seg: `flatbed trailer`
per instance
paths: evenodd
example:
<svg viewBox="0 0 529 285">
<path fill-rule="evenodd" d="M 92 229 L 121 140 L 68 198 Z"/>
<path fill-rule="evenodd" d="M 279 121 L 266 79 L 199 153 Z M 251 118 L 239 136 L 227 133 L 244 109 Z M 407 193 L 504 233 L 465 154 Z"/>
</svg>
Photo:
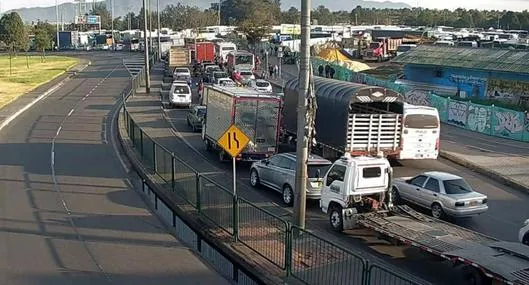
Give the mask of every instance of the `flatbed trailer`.
<svg viewBox="0 0 529 285">
<path fill-rule="evenodd" d="M 357 218 L 357 223 L 378 233 L 382 236 L 451 261 L 454 266 L 461 266 L 464 274 L 464 282 L 456 284 L 473 284 L 477 285 L 496 284 L 529 285 L 529 247 L 519 243 L 501 241 L 496 239 L 447 222 L 431 218 L 416 211 L 407 206 L 396 206 L 387 211 L 364 213 Z"/>
</svg>

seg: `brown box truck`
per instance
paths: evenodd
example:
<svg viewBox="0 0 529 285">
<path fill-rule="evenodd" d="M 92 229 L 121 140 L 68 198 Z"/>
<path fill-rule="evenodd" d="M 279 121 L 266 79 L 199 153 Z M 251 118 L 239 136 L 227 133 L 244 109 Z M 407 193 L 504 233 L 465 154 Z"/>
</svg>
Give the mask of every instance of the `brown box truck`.
<svg viewBox="0 0 529 285">
<path fill-rule="evenodd" d="M 377 61 L 379 62 L 387 60 L 395 56 L 398 48 L 402 43 L 402 39 L 393 39 L 385 37 L 383 38 L 376 38 L 376 40 L 370 43 L 368 47 L 364 50 L 363 55 L 363 59 L 366 61 Z"/>
<path fill-rule="evenodd" d="M 173 46 L 169 49 L 168 64 L 170 68 L 173 68 L 179 66 L 189 66 L 191 63 L 191 55 L 189 49 L 182 47 L 177 46 Z"/>
</svg>

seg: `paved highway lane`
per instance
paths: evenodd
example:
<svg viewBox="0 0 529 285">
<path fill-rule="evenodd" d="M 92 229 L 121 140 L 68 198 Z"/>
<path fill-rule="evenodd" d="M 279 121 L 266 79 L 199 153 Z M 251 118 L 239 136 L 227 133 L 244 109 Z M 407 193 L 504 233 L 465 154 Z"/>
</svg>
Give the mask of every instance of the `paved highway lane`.
<svg viewBox="0 0 529 285">
<path fill-rule="evenodd" d="M 122 64 L 122 58 L 131 54 L 109 53 L 96 55 L 92 60 L 93 64 L 71 79 L 58 90 L 26 112 L 2 131 L 0 138 L 0 284 L 172 284 L 229 284 L 166 231 L 163 225 L 149 212 L 137 194 L 131 190 L 131 182 L 135 183 L 132 176 L 130 181 L 115 152 L 112 122 L 115 113 L 114 107 L 129 79 L 129 75 Z"/>
<path fill-rule="evenodd" d="M 422 171 L 433 170 L 440 170 L 459 174 L 469 181 L 475 188 L 489 196 L 490 212 L 477 217 L 455 221 L 460 225 L 500 239 L 515 241 L 517 233 L 522 223 L 529 215 L 529 196 L 499 184 L 487 178 L 445 160 L 440 159 L 435 161 L 405 161 L 394 165 L 396 176 L 412 176 Z M 383 262 L 390 260 L 401 269 L 414 274 L 435 283 L 451 283 L 450 274 L 451 269 L 446 266 L 440 268 L 438 260 L 427 258 L 414 249 L 391 246 L 365 231 L 351 231 L 346 234 L 337 234 L 329 231 L 327 217 L 321 213 L 317 202 L 310 202 L 308 206 L 308 227 L 316 231 L 320 234 L 346 247 L 366 252 Z M 172 144 L 177 148 L 175 152 L 199 171 L 210 172 L 223 172 L 219 174 L 213 174 L 216 180 L 231 190 L 231 164 L 218 162 L 216 154 L 206 152 L 199 133 L 194 133 L 186 126 L 185 117 L 188 111 L 180 109 L 165 110 L 167 120 L 172 123 L 175 135 L 182 139 Z M 238 185 L 238 192 L 244 197 L 285 218 L 289 219 L 292 209 L 282 205 L 280 194 L 267 189 L 254 189 L 249 184 L 248 164 L 239 164 L 237 171 Z"/>
</svg>

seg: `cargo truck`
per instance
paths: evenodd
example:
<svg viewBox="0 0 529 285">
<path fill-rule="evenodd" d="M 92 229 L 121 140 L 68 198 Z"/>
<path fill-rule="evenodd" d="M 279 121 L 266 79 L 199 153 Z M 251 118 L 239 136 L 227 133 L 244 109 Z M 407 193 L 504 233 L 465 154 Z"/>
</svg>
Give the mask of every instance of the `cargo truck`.
<svg viewBox="0 0 529 285">
<path fill-rule="evenodd" d="M 450 266 L 457 278 L 453 284 L 462 285 L 487 285 L 496 284 L 529 285 L 529 247 L 519 243 L 502 241 L 447 222 L 430 217 L 416 211 L 407 206 L 394 204 L 395 196 L 392 191 L 392 169 L 388 160 L 380 155 L 376 157 L 353 157 L 347 154 L 335 161 L 324 176 L 321 193 L 320 208 L 328 215 L 330 228 L 339 232 L 361 227 L 370 229 L 376 232 L 380 238 L 398 245 L 404 245 L 416 248 L 428 257 L 432 255 L 440 259 L 439 267 Z M 430 263 L 432 258 L 427 258 Z"/>
<path fill-rule="evenodd" d="M 184 67 L 185 66 L 189 66 L 191 62 L 191 57 L 189 49 L 188 49 L 184 47 L 176 47 L 174 46 L 169 49 L 169 57 L 168 64 L 171 69 L 178 66 Z"/>
<path fill-rule="evenodd" d="M 255 90 L 243 87 L 217 86 L 204 86 L 203 94 L 203 102 L 206 106 L 207 114 L 202 129 L 202 138 L 208 151 L 217 151 L 219 155 L 219 160 L 222 162 L 230 158 L 217 143 L 218 140 L 231 125 L 233 124 L 249 137 L 250 141 L 241 153 L 236 159 L 242 161 L 257 161 L 268 157 L 276 153 L 278 148 L 278 136 L 281 112 L 281 98 L 279 95 L 262 93 Z"/>
<path fill-rule="evenodd" d="M 380 62 L 383 61 L 388 60 L 395 56 L 398 48 L 402 43 L 402 39 L 393 39 L 385 37 L 383 38 L 376 38 L 376 40 L 370 43 L 368 47 L 364 50 L 363 55 L 363 60 L 368 61 L 376 61 Z"/>
<path fill-rule="evenodd" d="M 205 61 L 214 62 L 215 60 L 215 44 L 211 42 L 200 42 L 195 44 L 195 58 L 197 62 L 197 63 L 201 63 Z"/>
</svg>

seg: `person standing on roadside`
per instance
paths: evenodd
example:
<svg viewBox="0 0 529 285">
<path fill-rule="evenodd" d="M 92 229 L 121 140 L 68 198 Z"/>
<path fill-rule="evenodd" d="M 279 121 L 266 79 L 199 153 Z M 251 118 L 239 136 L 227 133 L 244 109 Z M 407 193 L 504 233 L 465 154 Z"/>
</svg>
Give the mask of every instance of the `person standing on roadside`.
<svg viewBox="0 0 529 285">
<path fill-rule="evenodd" d="M 331 79 L 335 78 L 334 77 L 335 71 L 335 69 L 331 67 L 329 73 Z"/>
<path fill-rule="evenodd" d="M 323 77 L 324 68 L 323 65 L 320 64 L 318 68 L 318 75 L 319 77 Z"/>
<path fill-rule="evenodd" d="M 324 69 L 325 71 L 325 77 L 328 78 L 329 78 L 330 68 L 331 67 L 327 64 Z"/>
</svg>

